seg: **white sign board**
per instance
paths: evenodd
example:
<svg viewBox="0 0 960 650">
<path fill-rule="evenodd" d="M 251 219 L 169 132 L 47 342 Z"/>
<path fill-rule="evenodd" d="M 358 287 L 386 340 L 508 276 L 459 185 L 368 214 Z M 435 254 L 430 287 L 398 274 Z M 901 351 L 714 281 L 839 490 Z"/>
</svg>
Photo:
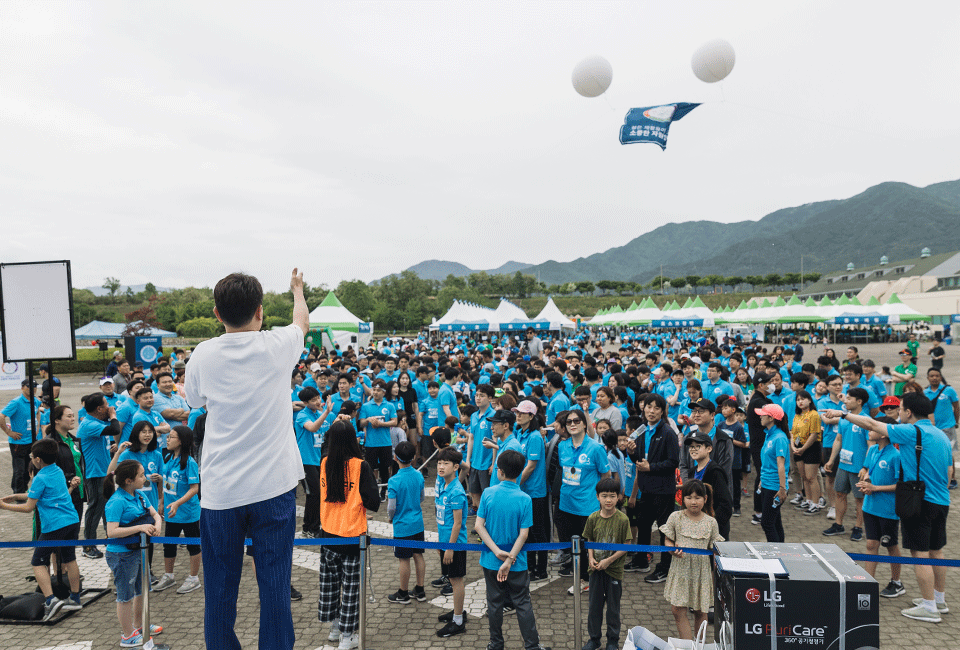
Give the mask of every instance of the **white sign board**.
<svg viewBox="0 0 960 650">
<path fill-rule="evenodd" d="M 0 264 L 0 304 L 3 322 L 3 361 L 75 359 L 75 343 L 72 319 L 72 304 L 70 261 Z"/>
</svg>

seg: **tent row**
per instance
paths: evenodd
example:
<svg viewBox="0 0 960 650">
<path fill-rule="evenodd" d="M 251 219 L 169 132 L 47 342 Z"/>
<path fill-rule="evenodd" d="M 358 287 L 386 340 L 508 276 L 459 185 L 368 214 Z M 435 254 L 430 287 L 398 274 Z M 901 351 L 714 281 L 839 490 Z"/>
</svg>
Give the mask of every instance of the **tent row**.
<svg viewBox="0 0 960 650">
<path fill-rule="evenodd" d="M 429 330 L 433 332 L 508 332 L 525 330 L 529 328 L 544 331 L 576 330 L 576 324 L 561 313 L 551 297 L 537 316 L 529 318 L 521 308 L 502 298 L 496 310 L 473 303 L 456 300 L 445 314 L 431 323 Z"/>
<path fill-rule="evenodd" d="M 850 298 L 844 295 L 833 302 L 826 298 L 818 303 L 811 298 L 803 302 L 795 295 L 788 300 L 778 297 L 773 303 L 769 299 L 742 301 L 737 307 L 727 306 L 712 312 L 699 297 L 689 298 L 682 306 L 675 300 L 659 309 L 650 297 L 624 310 L 618 306 L 601 310 L 584 325 L 589 326 L 710 327 L 723 324 L 755 324 L 776 323 L 785 324 L 808 323 L 824 323 L 834 325 L 870 324 L 874 325 L 897 324 L 914 321 L 927 321 L 931 319 L 903 303 L 895 293 L 883 304 L 874 296 L 864 305 L 856 297 Z"/>
</svg>

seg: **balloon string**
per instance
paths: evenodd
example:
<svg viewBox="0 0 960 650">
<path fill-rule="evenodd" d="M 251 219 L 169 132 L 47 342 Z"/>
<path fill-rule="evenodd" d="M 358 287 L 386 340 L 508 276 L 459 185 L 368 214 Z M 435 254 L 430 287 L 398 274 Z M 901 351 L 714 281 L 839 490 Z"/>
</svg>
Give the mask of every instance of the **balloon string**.
<svg viewBox="0 0 960 650">
<path fill-rule="evenodd" d="M 906 139 L 892 135 L 848 127 L 824 121 L 778 111 L 768 109 L 732 101 L 728 102 L 725 99 L 724 102 L 756 111 L 793 119 L 800 121 L 831 127 L 840 130 L 848 131 L 872 136 L 882 138 L 886 140 L 896 140 L 907 143 Z"/>
</svg>

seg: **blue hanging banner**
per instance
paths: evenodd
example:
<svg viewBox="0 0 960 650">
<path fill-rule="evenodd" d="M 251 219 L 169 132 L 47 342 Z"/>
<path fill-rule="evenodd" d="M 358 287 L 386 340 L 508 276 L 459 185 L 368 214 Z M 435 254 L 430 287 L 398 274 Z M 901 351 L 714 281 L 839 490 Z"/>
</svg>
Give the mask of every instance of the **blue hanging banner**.
<svg viewBox="0 0 960 650">
<path fill-rule="evenodd" d="M 665 150 L 671 122 L 681 119 L 700 104 L 683 102 L 663 105 L 630 109 L 626 115 L 620 131 L 620 144 L 645 143 L 651 143 L 656 144 Z"/>
<path fill-rule="evenodd" d="M 144 368 L 149 370 L 150 365 L 154 363 L 159 355 L 159 349 L 161 345 L 161 337 L 136 337 L 135 342 L 136 357 L 135 362 L 141 362 Z"/>
</svg>

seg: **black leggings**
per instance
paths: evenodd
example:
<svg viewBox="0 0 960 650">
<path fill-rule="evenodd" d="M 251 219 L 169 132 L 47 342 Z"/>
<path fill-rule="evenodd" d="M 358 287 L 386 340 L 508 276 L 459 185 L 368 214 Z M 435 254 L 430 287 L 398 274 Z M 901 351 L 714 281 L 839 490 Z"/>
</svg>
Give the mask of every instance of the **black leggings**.
<svg viewBox="0 0 960 650">
<path fill-rule="evenodd" d="M 778 506 L 774 507 L 774 501 L 777 491 L 763 488 L 761 492 L 762 509 L 761 513 L 761 527 L 765 534 L 767 542 L 776 543 L 783 543 L 785 540 L 785 534 L 782 522 L 781 510 L 782 504 Z"/>
<path fill-rule="evenodd" d="M 550 541 L 549 511 L 548 496 L 533 499 L 533 525 L 530 530 L 528 540 L 532 543 L 546 543 Z M 545 575 L 547 570 L 548 551 L 543 551 L 527 551 L 528 571 L 535 571 L 539 574 Z"/>
<path fill-rule="evenodd" d="M 393 453 L 392 445 L 381 447 L 365 447 L 365 459 L 372 469 L 379 470 L 378 479 L 378 484 L 386 484 L 390 476 Z"/>
<path fill-rule="evenodd" d="M 570 542 L 574 536 L 578 536 L 582 537 L 588 516 L 582 516 L 558 510 L 559 515 L 558 526 L 558 532 L 560 536 L 560 541 L 565 542 Z M 580 578 L 585 581 L 589 580 L 588 569 L 587 552 L 581 541 L 580 563 L 579 567 Z M 568 564 L 572 566 L 572 558 Z"/>
<path fill-rule="evenodd" d="M 199 521 L 195 522 L 179 523 L 177 522 L 165 521 L 165 536 L 170 537 L 180 537 L 181 532 L 187 537 L 199 538 L 201 534 L 200 529 Z M 167 543 L 163 544 L 163 558 L 174 558 L 177 556 L 178 544 L 174 543 Z M 194 556 L 200 554 L 201 550 L 200 545 L 187 544 L 189 556 Z"/>
</svg>

